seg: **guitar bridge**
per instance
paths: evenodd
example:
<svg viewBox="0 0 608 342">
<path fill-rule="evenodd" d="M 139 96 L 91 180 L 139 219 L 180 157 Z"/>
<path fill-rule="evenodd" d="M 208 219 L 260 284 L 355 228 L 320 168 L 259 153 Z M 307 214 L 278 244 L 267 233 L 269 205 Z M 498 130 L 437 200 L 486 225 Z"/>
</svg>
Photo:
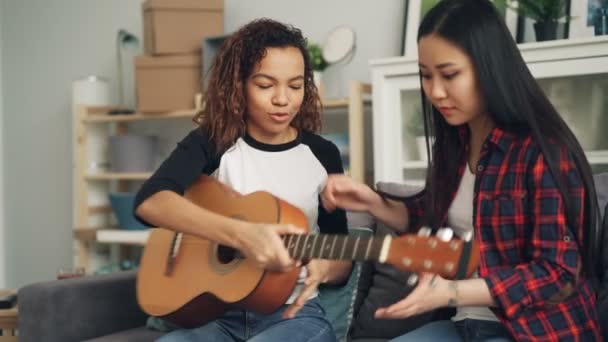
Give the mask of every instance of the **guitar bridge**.
<svg viewBox="0 0 608 342">
<path fill-rule="evenodd" d="M 175 260 L 177 257 L 181 244 L 183 233 L 175 233 L 171 245 L 171 249 L 166 261 L 165 272 L 164 271 L 165 276 L 171 276 L 173 272 L 175 264 Z"/>
</svg>

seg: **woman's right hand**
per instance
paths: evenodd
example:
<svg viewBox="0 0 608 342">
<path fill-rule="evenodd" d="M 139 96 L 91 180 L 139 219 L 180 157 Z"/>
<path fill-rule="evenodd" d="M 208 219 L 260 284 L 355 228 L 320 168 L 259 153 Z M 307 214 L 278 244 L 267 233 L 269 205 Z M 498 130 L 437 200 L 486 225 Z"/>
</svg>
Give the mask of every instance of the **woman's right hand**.
<svg viewBox="0 0 608 342">
<path fill-rule="evenodd" d="M 359 183 L 344 175 L 335 174 L 328 176 L 326 185 L 321 195 L 322 204 L 326 210 L 330 212 L 338 208 L 350 211 L 369 211 L 374 202 L 379 200 L 380 196 L 367 185 Z"/>
<path fill-rule="evenodd" d="M 286 272 L 300 264 L 291 258 L 281 237 L 282 235 L 293 234 L 303 234 L 304 230 L 293 225 L 263 224 L 253 223 L 249 223 L 240 231 L 239 238 L 238 249 L 248 258 L 254 261 L 258 267 L 273 271 Z"/>
</svg>

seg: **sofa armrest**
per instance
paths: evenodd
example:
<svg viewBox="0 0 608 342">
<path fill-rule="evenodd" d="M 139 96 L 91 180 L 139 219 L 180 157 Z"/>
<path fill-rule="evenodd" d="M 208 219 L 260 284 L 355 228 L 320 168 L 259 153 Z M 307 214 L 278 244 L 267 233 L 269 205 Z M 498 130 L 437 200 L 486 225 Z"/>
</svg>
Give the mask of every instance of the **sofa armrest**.
<svg viewBox="0 0 608 342">
<path fill-rule="evenodd" d="M 19 340 L 23 342 L 36 341 L 80 341 L 144 325 L 147 316 L 140 309 L 136 301 L 135 270 L 95 276 L 68 279 L 32 284 L 20 289 L 18 294 L 19 308 Z"/>
</svg>

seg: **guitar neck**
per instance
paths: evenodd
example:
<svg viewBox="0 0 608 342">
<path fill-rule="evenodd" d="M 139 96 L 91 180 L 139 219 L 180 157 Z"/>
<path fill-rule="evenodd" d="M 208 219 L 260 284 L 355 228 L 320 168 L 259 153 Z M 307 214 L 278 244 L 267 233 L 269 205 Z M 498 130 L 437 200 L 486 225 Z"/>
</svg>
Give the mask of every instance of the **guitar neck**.
<svg viewBox="0 0 608 342">
<path fill-rule="evenodd" d="M 306 235 L 287 235 L 282 238 L 292 258 L 300 260 L 307 259 L 355 260 L 359 261 L 376 260 L 380 260 L 384 254 L 384 260 L 388 247 L 388 242 L 383 249 L 384 243 L 388 237 L 366 237 L 342 235 L 318 234 L 310 234 Z"/>
</svg>

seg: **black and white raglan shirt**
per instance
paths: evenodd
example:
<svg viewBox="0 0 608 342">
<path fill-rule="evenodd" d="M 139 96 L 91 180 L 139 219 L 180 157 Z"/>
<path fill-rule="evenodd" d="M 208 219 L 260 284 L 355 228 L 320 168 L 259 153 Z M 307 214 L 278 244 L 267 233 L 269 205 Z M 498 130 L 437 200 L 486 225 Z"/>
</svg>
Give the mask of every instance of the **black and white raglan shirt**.
<svg viewBox="0 0 608 342">
<path fill-rule="evenodd" d="M 328 213 L 320 204 L 319 195 L 325 186 L 328 174 L 344 172 L 338 148 L 331 142 L 313 133 L 300 131 L 296 139 L 288 143 L 276 145 L 264 144 L 247 135 L 238 139 L 235 144 L 222 153 L 216 153 L 216 149 L 208 134 L 200 129 L 194 129 L 182 140 L 154 174 L 143 185 L 136 196 L 135 209 L 147 198 L 160 191 L 167 190 L 183 195 L 186 189 L 203 174 L 210 175 L 242 194 L 247 194 L 261 190 L 266 191 L 286 201 L 302 210 L 308 219 L 310 233 L 347 234 L 346 214 L 342 209 Z M 291 303 L 302 290 L 306 270 L 304 266 L 297 285 L 286 303 Z"/>
</svg>

